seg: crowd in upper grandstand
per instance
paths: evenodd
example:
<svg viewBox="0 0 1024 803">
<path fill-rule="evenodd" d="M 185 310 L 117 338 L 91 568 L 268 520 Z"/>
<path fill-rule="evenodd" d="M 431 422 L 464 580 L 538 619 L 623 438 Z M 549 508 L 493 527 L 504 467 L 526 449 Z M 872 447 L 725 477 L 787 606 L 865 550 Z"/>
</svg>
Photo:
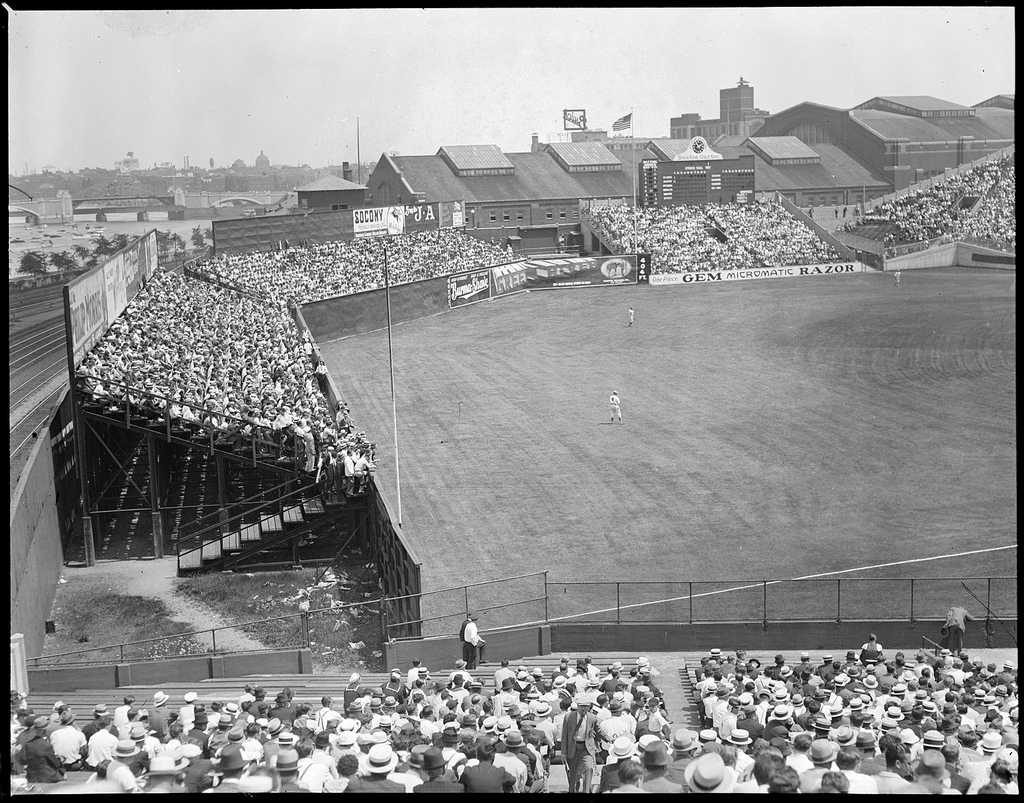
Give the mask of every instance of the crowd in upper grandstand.
<svg viewBox="0 0 1024 803">
<path fill-rule="evenodd" d="M 353 674 L 342 698 L 297 699 L 288 687 L 269 697 L 264 689 L 248 683 L 236 699 L 208 699 L 190 691 L 178 700 L 159 690 L 144 709 L 130 695 L 113 711 L 101 704 L 90 712 L 76 712 L 59 700 L 47 711 L 33 711 L 12 691 L 11 734 L 13 784 L 38 792 L 63 781 L 68 772 L 81 771 L 78 792 L 434 792 L 547 792 L 553 764 L 564 763 L 570 791 L 689 793 L 1018 793 L 1018 676 L 1012 661 L 988 665 L 965 654 L 887 654 L 872 635 L 859 652 L 761 661 L 740 650 L 730 656 L 715 648 L 696 667 L 694 730 L 674 723 L 663 707 L 665 679 L 645 656 L 630 664 L 595 665 L 590 658 L 565 659 L 551 672 L 525 666 L 468 670 L 465 660 L 435 675 L 417 661 L 404 672 L 396 667 L 380 686 Z"/>
<path fill-rule="evenodd" d="M 271 458 L 297 459 L 304 471 L 312 473 L 322 466 L 333 476 L 335 461 L 353 481 L 371 471 L 374 449 L 362 432 L 357 432 L 345 406 L 340 403 L 334 411 L 328 408 L 309 337 L 302 337 L 285 307 L 168 272 L 158 270 L 82 363 L 78 371 L 80 386 L 110 413 L 119 413 L 129 404 L 133 415 L 147 416 L 156 424 L 169 423 L 202 439 L 213 438 L 218 446 L 248 452 L 255 439 Z"/>
<path fill-rule="evenodd" d="M 829 263 L 839 261 L 838 252 L 788 213 L 778 201 L 769 199 L 749 204 L 707 204 L 702 206 L 646 207 L 636 209 L 623 205 L 595 205 L 590 208 L 590 218 L 616 249 L 626 253 L 652 253 L 652 272 L 657 273 L 738 269 L 754 267 Z"/>
<path fill-rule="evenodd" d="M 286 304 L 299 304 L 384 287 L 384 251 L 386 247 L 390 283 L 396 284 L 431 278 L 476 268 L 510 262 L 514 259 L 511 249 L 470 236 L 457 229 L 439 229 L 392 237 L 371 237 L 291 247 L 276 251 L 221 255 L 203 263 L 198 270 L 216 281 Z"/>
<path fill-rule="evenodd" d="M 861 225 L 892 224 L 893 230 L 884 238 L 887 246 L 924 241 L 942 237 L 954 238 L 967 236 L 992 241 L 1015 248 L 1015 173 L 1013 156 L 983 163 L 946 179 L 885 202 L 864 214 L 860 221 L 847 223 L 843 230 L 853 231 Z M 981 198 L 976 210 L 969 200 Z"/>
</svg>

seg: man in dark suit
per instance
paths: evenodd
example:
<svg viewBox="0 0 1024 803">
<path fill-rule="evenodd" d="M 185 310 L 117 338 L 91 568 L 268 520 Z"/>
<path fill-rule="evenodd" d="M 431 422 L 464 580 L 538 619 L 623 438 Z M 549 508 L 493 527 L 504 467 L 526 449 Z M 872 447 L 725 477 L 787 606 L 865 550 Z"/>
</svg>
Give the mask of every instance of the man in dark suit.
<svg viewBox="0 0 1024 803">
<path fill-rule="evenodd" d="M 479 764 L 465 768 L 459 781 L 466 791 L 472 793 L 511 793 L 516 783 L 516 779 L 507 770 L 495 766 L 493 762 L 496 750 L 495 740 L 488 738 L 480 738 L 477 749 L 477 757 Z"/>
<path fill-rule="evenodd" d="M 447 764 L 440 749 L 436 747 L 430 747 L 423 754 L 423 770 L 427 775 L 427 780 L 422 784 L 413 788 L 413 793 L 465 793 L 466 788 L 462 783 L 447 781 L 445 777 Z"/>
<path fill-rule="evenodd" d="M 642 754 L 641 759 L 644 768 L 643 787 L 646 791 L 653 793 L 664 793 L 679 794 L 683 792 L 683 786 L 668 780 L 665 776 L 667 769 L 672 762 L 664 742 L 659 740 L 647 746 Z"/>
<path fill-rule="evenodd" d="M 577 710 L 569 712 L 564 719 L 562 733 L 562 755 L 568 766 L 568 775 L 569 791 L 590 793 L 598 748 L 596 730 L 598 719 L 592 710 L 595 699 L 584 693 L 577 698 Z"/>
</svg>

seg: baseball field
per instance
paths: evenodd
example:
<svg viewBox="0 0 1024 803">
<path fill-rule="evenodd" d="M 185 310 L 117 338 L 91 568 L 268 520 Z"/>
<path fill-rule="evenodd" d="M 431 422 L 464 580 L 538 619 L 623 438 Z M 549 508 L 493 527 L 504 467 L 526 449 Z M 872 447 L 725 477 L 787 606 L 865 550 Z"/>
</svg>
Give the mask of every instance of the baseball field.
<svg viewBox="0 0 1024 803">
<path fill-rule="evenodd" d="M 621 583 L 695 581 L 703 589 L 732 587 L 737 581 L 813 577 L 928 579 L 1017 575 L 1015 272 L 949 268 L 903 272 L 901 286 L 880 273 L 660 287 L 633 286 L 523 293 L 393 328 L 400 462 L 402 528 L 420 556 L 425 590 L 548 570 L 551 582 L 617 581 Z M 322 346 L 332 375 L 359 425 L 378 445 L 378 481 L 397 508 L 387 332 L 381 331 Z M 865 613 L 881 616 L 906 601 L 891 601 L 892 583 L 861 584 Z M 998 586 L 999 609 L 1016 610 L 1016 580 Z M 610 423 L 609 395 L 620 395 L 623 423 Z M 935 584 L 936 606 L 948 604 L 947 584 Z M 679 587 L 645 586 L 652 599 Z"/>
</svg>

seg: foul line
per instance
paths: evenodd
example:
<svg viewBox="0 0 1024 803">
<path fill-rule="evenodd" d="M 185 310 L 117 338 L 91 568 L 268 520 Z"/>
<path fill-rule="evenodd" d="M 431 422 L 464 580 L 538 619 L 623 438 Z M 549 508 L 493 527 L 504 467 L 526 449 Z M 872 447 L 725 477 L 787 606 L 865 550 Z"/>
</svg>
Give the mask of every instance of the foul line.
<svg viewBox="0 0 1024 803">
<path fill-rule="evenodd" d="M 501 627 L 489 628 L 487 632 L 493 632 L 600 614 L 711 596 L 742 590 L 754 589 L 787 582 L 807 580 L 880 568 L 939 560 L 1013 549 L 1018 548 L 1015 544 L 1010 545 L 916 559 L 911 559 L 803 576 L 784 580 L 773 580 L 697 594 L 664 599 L 590 611 Z"/>
</svg>

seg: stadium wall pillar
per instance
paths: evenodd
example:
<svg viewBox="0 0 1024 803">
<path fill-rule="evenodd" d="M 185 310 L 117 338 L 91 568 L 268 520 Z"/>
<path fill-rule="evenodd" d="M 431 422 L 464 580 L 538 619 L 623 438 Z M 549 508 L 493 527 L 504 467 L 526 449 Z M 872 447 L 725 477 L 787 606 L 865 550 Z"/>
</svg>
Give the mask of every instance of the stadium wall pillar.
<svg viewBox="0 0 1024 803">
<path fill-rule="evenodd" d="M 24 633 L 24 649 L 27 656 L 39 656 L 43 650 L 46 621 L 49 616 L 63 563 L 63 556 L 49 430 L 44 425 L 41 429 L 43 436 L 37 439 L 12 496 L 10 515 L 10 576 L 11 632 Z"/>
<path fill-rule="evenodd" d="M 488 663 L 498 663 L 503 658 L 515 659 L 523 656 L 551 654 L 551 626 L 543 625 L 533 627 L 489 633 L 484 630 L 481 635 L 486 641 L 484 657 Z M 456 636 L 398 641 L 393 639 L 384 645 L 386 666 L 409 666 L 413 659 L 419 659 L 424 666 L 450 666 L 454 661 L 454 657 L 462 657 L 461 641 Z"/>
<path fill-rule="evenodd" d="M 560 653 L 618 650 L 636 653 L 666 651 L 703 651 L 718 647 L 725 651 L 738 649 L 757 650 L 777 650 L 783 645 L 801 649 L 835 649 L 842 645 L 863 643 L 869 633 L 875 633 L 882 644 L 916 648 L 922 645 L 922 636 L 938 643 L 943 620 L 929 620 L 880 622 L 876 620 L 850 621 L 756 623 L 712 623 L 686 624 L 630 623 L 626 624 L 558 623 L 551 625 L 551 649 Z M 965 641 L 968 648 L 1015 648 L 1017 621 L 1005 621 L 1008 631 L 994 624 L 986 634 L 984 620 L 967 630 Z"/>
</svg>

